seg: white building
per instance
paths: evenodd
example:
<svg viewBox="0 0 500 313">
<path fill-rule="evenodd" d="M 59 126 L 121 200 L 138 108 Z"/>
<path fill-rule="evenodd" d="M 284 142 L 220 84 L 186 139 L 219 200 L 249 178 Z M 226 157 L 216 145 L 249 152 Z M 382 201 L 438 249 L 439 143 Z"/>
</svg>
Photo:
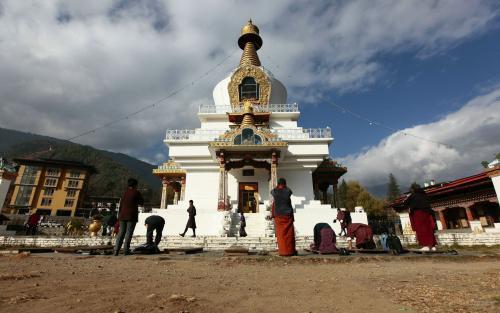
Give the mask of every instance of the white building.
<svg viewBox="0 0 500 313">
<path fill-rule="evenodd" d="M 200 105 L 198 113 L 201 127 L 190 130 L 167 130 L 165 142 L 169 148 L 170 160 L 153 171 L 163 180 L 163 191 L 161 208 L 153 211 L 166 218 L 166 234 L 175 234 L 183 231 L 187 218 L 188 201 L 193 200 L 197 210 L 197 233 L 201 235 L 233 235 L 238 224 L 238 211 L 243 210 L 246 214 L 248 236 L 261 236 L 273 234 L 270 225 L 265 219 L 271 202 L 270 191 L 276 184 L 278 177 L 284 177 L 293 192 L 292 200 L 295 210 L 295 226 L 299 235 L 310 235 L 316 222 L 326 222 L 331 224 L 336 215 L 331 203 L 327 203 L 326 191 L 331 186 L 336 190 L 338 178 L 345 173 L 345 169 L 329 158 L 329 146 L 333 140 L 330 127 L 307 129 L 298 126 L 300 114 L 298 104 L 287 104 L 287 91 L 283 84 L 261 65 L 257 52 L 263 45 L 258 28 L 249 21 L 242 29 L 238 44 L 243 51 L 239 66 L 216 85 L 213 91 L 214 105 Z M 167 186 L 173 187 L 175 191 L 174 205 L 167 205 Z M 367 223 L 366 213 L 353 213 L 353 221 Z M 142 214 L 135 234 L 145 233 L 142 220 L 150 214 Z"/>
</svg>

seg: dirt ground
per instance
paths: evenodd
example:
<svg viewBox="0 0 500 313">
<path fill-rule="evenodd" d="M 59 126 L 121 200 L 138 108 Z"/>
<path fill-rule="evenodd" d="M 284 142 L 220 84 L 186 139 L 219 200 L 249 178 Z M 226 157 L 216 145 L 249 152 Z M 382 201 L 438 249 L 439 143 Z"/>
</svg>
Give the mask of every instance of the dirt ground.
<svg viewBox="0 0 500 313">
<path fill-rule="evenodd" d="M 114 256 L 91 256 L 58 254 L 0 255 L 0 312 L 229 312 L 467 312 L 500 312 L 500 251 L 489 253 L 475 252 L 464 252 L 457 256 L 379 256 L 317 256 L 305 255 L 289 258 L 266 256 L 225 257 L 220 253 L 205 253 L 197 255 Z"/>
</svg>

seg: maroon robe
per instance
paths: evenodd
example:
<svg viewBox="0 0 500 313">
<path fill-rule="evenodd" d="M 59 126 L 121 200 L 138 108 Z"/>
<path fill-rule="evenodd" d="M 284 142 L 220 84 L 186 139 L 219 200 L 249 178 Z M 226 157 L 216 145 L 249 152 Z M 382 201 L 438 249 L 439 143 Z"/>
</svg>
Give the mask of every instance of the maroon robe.
<svg viewBox="0 0 500 313">
<path fill-rule="evenodd" d="M 347 226 L 347 236 L 351 238 L 356 238 L 356 244 L 355 244 L 357 248 L 367 248 L 372 247 L 373 239 L 373 232 L 370 226 L 365 224 L 359 223 L 352 223 Z"/>
<path fill-rule="evenodd" d="M 294 223 L 293 209 L 291 205 L 291 198 L 292 193 L 290 189 L 283 185 L 278 185 L 271 193 L 274 199 L 272 207 L 272 218 L 274 218 L 275 224 L 275 229 L 278 247 L 279 256 L 291 256 L 297 254 L 296 249 Z"/>
<path fill-rule="evenodd" d="M 434 230 L 436 225 L 431 207 L 430 202 L 425 192 L 420 189 L 412 193 L 405 201 L 410 210 L 409 216 L 412 228 L 416 233 L 417 240 L 420 246 L 425 247 L 433 247 L 437 245 L 436 239 L 434 234 Z"/>
<path fill-rule="evenodd" d="M 430 210 L 417 209 L 410 213 L 410 221 L 412 228 L 416 233 L 416 237 L 418 242 L 421 247 L 433 247 L 437 245 L 436 239 L 434 234 L 435 224 L 434 218 Z"/>
</svg>

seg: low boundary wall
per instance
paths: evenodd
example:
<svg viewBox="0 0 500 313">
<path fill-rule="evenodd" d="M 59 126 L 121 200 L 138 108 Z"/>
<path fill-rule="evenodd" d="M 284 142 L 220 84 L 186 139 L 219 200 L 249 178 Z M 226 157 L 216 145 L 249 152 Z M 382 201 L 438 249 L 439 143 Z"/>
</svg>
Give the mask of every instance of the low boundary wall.
<svg viewBox="0 0 500 313">
<path fill-rule="evenodd" d="M 234 245 L 244 246 L 254 250 L 273 250 L 277 249 L 276 240 L 272 237 L 223 237 L 207 236 L 192 238 L 188 237 L 184 238 L 177 236 L 164 236 L 159 248 L 198 247 L 202 247 L 207 251 L 222 250 Z M 80 237 L 58 236 L 0 236 L 0 247 L 19 246 L 42 247 L 56 247 L 87 246 L 104 245 L 110 243 L 114 244 L 114 238 L 104 237 Z M 500 245 L 500 233 L 437 233 L 437 237 L 439 245 L 461 245 L 465 246 L 484 245 L 489 246 L 496 245 Z M 309 246 L 313 241 L 313 236 L 299 236 L 296 240 L 297 249 L 303 249 Z M 416 244 L 415 235 L 400 235 L 403 245 Z M 135 246 L 146 242 L 145 236 L 134 236 L 131 245 Z M 336 239 L 338 247 L 345 247 L 347 243 L 344 237 L 341 237 Z"/>
</svg>

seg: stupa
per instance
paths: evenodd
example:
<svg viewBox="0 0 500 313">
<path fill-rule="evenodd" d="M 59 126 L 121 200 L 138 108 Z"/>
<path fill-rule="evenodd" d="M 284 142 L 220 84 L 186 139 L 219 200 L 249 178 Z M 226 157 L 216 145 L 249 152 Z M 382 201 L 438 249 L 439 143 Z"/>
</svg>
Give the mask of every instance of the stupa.
<svg viewBox="0 0 500 313">
<path fill-rule="evenodd" d="M 232 236 L 238 226 L 238 211 L 245 211 L 248 236 L 264 236 L 272 234 L 272 226 L 265 218 L 272 202 L 270 191 L 276 185 L 278 177 L 284 177 L 293 192 L 292 202 L 295 209 L 295 225 L 298 235 L 310 235 L 316 222 L 327 222 L 331 224 L 336 215 L 336 194 L 338 178 L 348 171 L 329 157 L 329 147 L 333 140 L 330 127 L 306 129 L 298 125 L 300 113 L 297 103 L 287 103 L 287 91 L 284 85 L 267 69 L 262 66 L 257 51 L 262 47 L 263 41 L 259 34 L 259 28 L 250 21 L 242 29 L 237 43 L 243 51 L 239 64 L 231 73 L 217 84 L 213 91 L 214 104 L 199 106 L 198 116 L 201 126 L 195 129 L 168 129 L 164 141 L 169 149 L 169 160 L 154 170 L 154 174 L 161 178 L 163 185 L 161 208 L 153 210 L 153 214 L 162 215 L 166 221 L 164 233 L 171 235 L 181 233 L 187 220 L 188 201 L 192 199 L 197 210 L 197 235 Z M 135 234 L 145 233 L 142 220 L 152 213 L 141 214 Z M 366 213 L 353 213 L 353 221 L 366 222 Z M 167 187 L 174 190 L 173 204 L 167 205 Z M 327 197 L 327 190 L 333 190 L 334 197 Z"/>
</svg>

